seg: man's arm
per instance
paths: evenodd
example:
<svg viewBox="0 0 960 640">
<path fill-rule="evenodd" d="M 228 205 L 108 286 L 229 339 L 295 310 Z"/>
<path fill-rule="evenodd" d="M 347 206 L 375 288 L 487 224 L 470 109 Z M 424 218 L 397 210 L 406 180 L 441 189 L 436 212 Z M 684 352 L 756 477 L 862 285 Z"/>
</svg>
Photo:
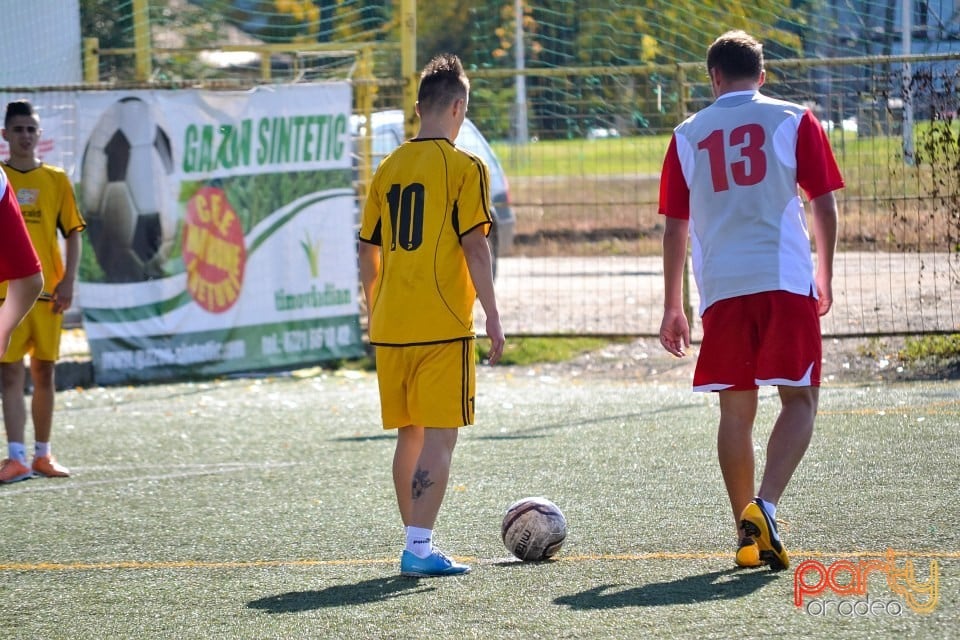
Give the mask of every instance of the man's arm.
<svg viewBox="0 0 960 640">
<path fill-rule="evenodd" d="M 463 249 L 472 281 L 477 292 L 477 296 L 486 315 L 486 333 L 491 342 L 488 360 L 491 364 L 496 364 L 502 355 L 505 339 L 502 329 L 496 299 L 493 279 L 492 264 L 492 258 L 483 227 L 480 225 L 461 237 L 461 245 Z"/>
<path fill-rule="evenodd" d="M 381 264 L 381 248 L 377 245 L 372 244 L 361 240 L 358 244 L 359 269 L 361 282 L 363 288 L 368 316 L 368 332 L 369 330 L 369 323 L 372 313 L 372 301 L 373 290 L 376 280 L 379 275 Z"/>
<path fill-rule="evenodd" d="M 813 216 L 812 223 L 816 252 L 817 266 L 815 278 L 818 292 L 818 311 L 821 316 L 825 315 L 830 311 L 833 301 L 832 285 L 833 271 L 833 265 L 837 239 L 838 217 L 836 199 L 832 191 L 811 200 L 811 204 Z"/>
<path fill-rule="evenodd" d="M 58 313 L 63 313 L 71 307 L 74 296 L 74 288 L 79 265 L 82 248 L 82 243 L 79 231 L 74 231 L 65 238 L 65 268 L 63 277 L 53 290 L 53 312 Z"/>
<path fill-rule="evenodd" d="M 664 302 L 664 312 L 659 333 L 661 345 L 671 354 L 680 357 L 685 355 L 684 349 L 690 345 L 690 336 L 689 323 L 684 312 L 682 295 L 683 275 L 687 254 L 687 240 L 689 220 L 665 216 L 665 228 L 663 238 Z"/>
</svg>

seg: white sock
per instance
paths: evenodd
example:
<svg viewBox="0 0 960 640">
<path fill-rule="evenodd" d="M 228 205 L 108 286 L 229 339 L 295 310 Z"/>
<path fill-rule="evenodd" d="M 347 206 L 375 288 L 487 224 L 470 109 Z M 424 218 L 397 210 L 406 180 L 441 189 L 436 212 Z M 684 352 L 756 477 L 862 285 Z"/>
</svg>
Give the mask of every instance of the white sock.
<svg viewBox="0 0 960 640">
<path fill-rule="evenodd" d="M 8 442 L 8 456 L 10 459 L 17 460 L 26 465 L 26 448 L 23 442 Z"/>
<path fill-rule="evenodd" d="M 432 530 L 409 526 L 406 529 L 406 545 L 405 550 L 409 551 L 419 558 L 425 558 L 429 556 L 432 551 Z"/>
<path fill-rule="evenodd" d="M 42 457 L 49 456 L 51 451 L 51 446 L 49 442 L 41 442 L 37 441 L 39 442 L 35 442 L 35 457 Z"/>
<path fill-rule="evenodd" d="M 777 508 L 776 505 L 765 500 L 758 498 L 763 508 L 769 516 L 771 520 L 776 521 L 776 512 Z"/>
</svg>

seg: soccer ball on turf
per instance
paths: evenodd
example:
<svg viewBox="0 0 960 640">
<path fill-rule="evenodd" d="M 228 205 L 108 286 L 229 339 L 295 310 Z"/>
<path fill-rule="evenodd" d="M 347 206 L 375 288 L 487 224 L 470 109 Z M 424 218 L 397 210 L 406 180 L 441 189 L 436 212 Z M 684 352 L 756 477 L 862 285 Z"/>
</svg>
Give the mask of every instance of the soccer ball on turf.
<svg viewBox="0 0 960 640">
<path fill-rule="evenodd" d="M 548 499 L 541 497 L 527 497 L 511 504 L 508 508 L 502 523 L 501 534 L 505 546 L 514 556 L 524 561 L 540 561 L 552 558 L 561 548 L 566 536 L 566 519 L 558 507 Z"/>
<path fill-rule="evenodd" d="M 128 97 L 120 100 L 105 110 L 91 133 L 84 152 L 81 167 L 82 202 L 91 245 L 108 282 L 136 282 L 164 276 L 163 265 L 169 255 L 175 237 L 178 214 L 175 203 L 168 192 L 168 176 L 173 172 L 173 155 L 170 140 L 147 102 L 135 97 Z"/>
</svg>

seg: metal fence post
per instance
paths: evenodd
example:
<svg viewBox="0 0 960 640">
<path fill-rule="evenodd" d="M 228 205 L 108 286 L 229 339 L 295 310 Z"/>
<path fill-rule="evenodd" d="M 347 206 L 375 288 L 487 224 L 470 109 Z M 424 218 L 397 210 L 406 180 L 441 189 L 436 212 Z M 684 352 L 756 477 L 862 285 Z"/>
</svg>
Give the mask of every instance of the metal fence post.
<svg viewBox="0 0 960 640">
<path fill-rule="evenodd" d="M 84 38 L 83 43 L 84 77 L 84 81 L 88 83 L 95 83 L 99 82 L 99 42 L 98 38 Z"/>
<path fill-rule="evenodd" d="M 689 264 L 689 260 L 685 260 L 682 279 L 682 294 L 683 308 L 692 332 L 693 326 L 695 319 L 691 298 L 691 284 Z M 682 65 L 677 65 L 677 90 L 678 94 L 677 105 L 677 116 L 676 125 L 684 120 L 686 116 L 686 72 Z"/>
<path fill-rule="evenodd" d="M 149 0 L 133 0 L 133 17 L 135 49 L 136 80 L 145 82 L 149 80 L 152 74 L 152 67 L 150 33 Z"/>
<path fill-rule="evenodd" d="M 415 108 L 417 89 L 417 48 L 416 44 L 417 26 L 417 13 L 416 0 L 400 0 L 401 8 L 401 72 L 404 83 L 403 88 L 403 107 L 405 115 L 405 123 L 404 130 L 406 138 L 412 138 L 415 134 L 415 125 L 416 121 Z"/>
</svg>

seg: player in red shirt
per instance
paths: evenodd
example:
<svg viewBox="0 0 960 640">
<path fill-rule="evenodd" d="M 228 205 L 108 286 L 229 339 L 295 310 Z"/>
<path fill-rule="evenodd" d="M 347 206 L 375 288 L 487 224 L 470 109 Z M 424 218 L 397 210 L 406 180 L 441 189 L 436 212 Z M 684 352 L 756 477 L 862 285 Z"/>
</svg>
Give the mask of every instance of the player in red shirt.
<svg viewBox="0 0 960 640">
<path fill-rule="evenodd" d="M 723 34 L 708 48 L 707 67 L 716 101 L 676 127 L 663 164 L 660 189 L 660 213 L 666 217 L 663 244 L 665 303 L 659 341 L 668 352 L 681 357 L 690 341 L 690 330 L 682 305 L 682 276 L 690 237 L 693 270 L 700 295 L 703 337 L 694 377 L 694 390 L 719 392 L 718 456 L 740 540 L 735 562 L 741 566 L 757 566 L 767 561 L 775 570 L 789 567 L 789 558 L 776 530 L 776 506 L 809 444 L 817 411 L 822 349 L 819 316 L 826 314 L 832 305 L 832 272 L 837 230 L 837 208 L 833 192 L 844 185 L 823 128 L 808 108 L 759 94 L 764 78 L 762 44 L 741 30 Z M 777 386 L 782 407 L 767 444 L 767 459 L 759 489 L 755 492 L 755 471 L 752 436 L 760 385 Z M 800 189 L 811 203 L 817 257 L 815 269 Z"/>
<path fill-rule="evenodd" d="M 8 285 L 6 297 L 0 305 L 0 358 L 5 353 L 12 332 L 32 307 L 43 287 L 43 280 L 40 262 L 30 240 L 16 198 L 4 173 L 0 171 L 0 282 L 7 281 Z"/>
</svg>

